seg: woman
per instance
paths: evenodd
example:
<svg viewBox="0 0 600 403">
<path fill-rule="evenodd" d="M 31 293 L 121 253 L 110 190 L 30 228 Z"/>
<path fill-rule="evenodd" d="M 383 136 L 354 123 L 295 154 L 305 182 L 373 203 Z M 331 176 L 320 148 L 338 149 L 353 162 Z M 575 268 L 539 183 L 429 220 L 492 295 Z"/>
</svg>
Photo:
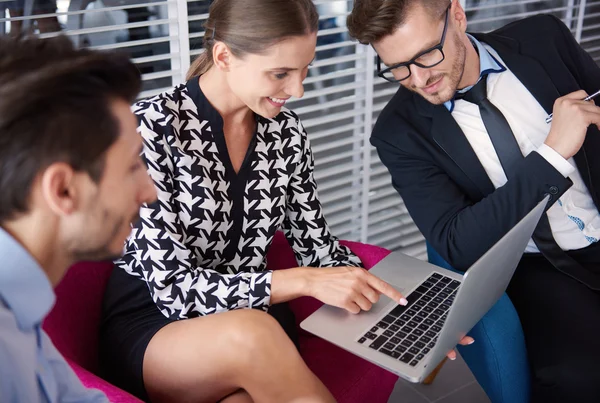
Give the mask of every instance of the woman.
<svg viewBox="0 0 600 403">
<path fill-rule="evenodd" d="M 311 0 L 217 0 L 211 5 L 204 41 L 205 52 L 191 65 L 187 83 L 134 106 L 145 143 L 144 156 L 158 192 L 158 202 L 141 209 L 141 220 L 133 229 L 124 257 L 117 262 L 106 293 L 101 342 L 103 366 L 109 380 L 141 397 L 157 401 L 290 401 L 296 399 L 319 402 L 333 400 L 329 392 L 307 368 L 290 341 L 298 343 L 293 314 L 284 302 L 307 295 L 354 313 L 369 309 L 382 293 L 404 304 L 402 294 L 360 267 L 362 262 L 332 236 L 324 219 L 313 176 L 313 159 L 306 133 L 297 116 L 283 107 L 290 96 L 303 96 L 303 82 L 315 53 L 318 16 Z M 272 272 L 267 270 L 265 257 L 277 229 L 282 227 L 301 267 Z"/>
</svg>

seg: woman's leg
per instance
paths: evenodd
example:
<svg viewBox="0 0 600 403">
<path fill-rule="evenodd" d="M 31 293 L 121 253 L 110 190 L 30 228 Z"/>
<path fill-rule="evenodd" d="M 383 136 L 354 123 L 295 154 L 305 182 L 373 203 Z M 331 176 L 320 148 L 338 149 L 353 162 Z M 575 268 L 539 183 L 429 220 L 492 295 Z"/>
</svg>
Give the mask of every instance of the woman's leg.
<svg viewBox="0 0 600 403">
<path fill-rule="evenodd" d="M 153 403 L 164 402 L 215 402 L 235 393 L 240 389 L 244 390 L 253 402 L 290 402 L 294 401 L 333 402 L 333 397 L 306 365 L 295 347 L 275 319 L 263 312 L 255 310 L 237 310 L 191 319 L 178 321 L 165 326 L 151 339 L 144 356 L 143 375 L 145 388 Z"/>
<path fill-rule="evenodd" d="M 224 398 L 217 403 L 253 403 L 253 401 L 249 394 L 248 394 L 245 390 L 241 389 Z"/>
</svg>

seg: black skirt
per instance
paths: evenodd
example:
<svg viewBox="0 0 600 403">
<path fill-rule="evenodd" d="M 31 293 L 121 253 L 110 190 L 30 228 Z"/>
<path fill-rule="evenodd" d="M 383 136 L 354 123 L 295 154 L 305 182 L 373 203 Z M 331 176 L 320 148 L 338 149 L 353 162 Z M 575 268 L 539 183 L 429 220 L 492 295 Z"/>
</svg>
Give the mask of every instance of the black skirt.
<svg viewBox="0 0 600 403">
<path fill-rule="evenodd" d="M 149 401 L 144 385 L 143 376 L 143 360 L 146 348 L 154 335 L 164 326 L 176 320 L 164 316 L 156 306 L 151 297 L 150 292 L 145 281 L 130 275 L 120 268 L 115 267 L 112 272 L 104 296 L 102 318 L 100 328 L 99 359 L 101 376 L 109 382 L 145 401 Z M 270 307 L 269 312 L 280 324 L 293 342 L 298 348 L 298 337 L 294 314 L 287 304 L 278 304 Z"/>
</svg>

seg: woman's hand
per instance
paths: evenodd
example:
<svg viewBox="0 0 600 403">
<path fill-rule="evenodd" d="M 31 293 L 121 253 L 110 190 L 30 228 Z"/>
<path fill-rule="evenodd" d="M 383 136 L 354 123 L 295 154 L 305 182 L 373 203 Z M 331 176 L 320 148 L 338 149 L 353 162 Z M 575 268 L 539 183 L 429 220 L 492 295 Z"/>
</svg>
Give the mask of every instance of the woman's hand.
<svg viewBox="0 0 600 403">
<path fill-rule="evenodd" d="M 364 269 L 355 267 L 342 267 L 322 268 L 300 267 L 292 269 L 274 271 L 271 286 L 271 304 L 283 302 L 303 296 L 311 296 L 327 304 L 342 308 L 354 314 L 371 309 L 372 305 L 378 301 L 381 293 L 402 305 L 406 306 L 407 302 L 403 295 L 389 284 Z M 467 346 L 475 341 L 472 337 L 466 336 L 459 343 Z M 452 350 L 446 355 L 450 360 L 456 360 L 456 351 Z"/>
<path fill-rule="evenodd" d="M 342 308 L 354 314 L 371 309 L 373 304 L 377 302 L 382 294 L 403 305 L 408 304 L 403 295 L 389 284 L 362 268 L 354 267 L 332 267 L 334 268 L 311 269 L 307 278 L 308 294 L 313 297 L 327 304 Z"/>
<path fill-rule="evenodd" d="M 362 268 L 354 267 L 311 268 L 306 267 L 292 269 L 273 271 L 271 303 L 283 302 L 301 296 L 311 296 L 326 304 L 342 308 L 354 314 L 370 310 L 373 304 L 377 302 L 382 293 L 403 306 L 408 304 L 403 295 L 389 284 Z"/>
</svg>

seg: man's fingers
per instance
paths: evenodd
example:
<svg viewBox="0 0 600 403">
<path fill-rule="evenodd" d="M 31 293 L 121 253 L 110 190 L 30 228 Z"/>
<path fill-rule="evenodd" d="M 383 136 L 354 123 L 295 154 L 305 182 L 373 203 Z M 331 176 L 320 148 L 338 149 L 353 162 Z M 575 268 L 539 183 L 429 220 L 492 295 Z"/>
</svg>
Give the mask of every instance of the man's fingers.
<svg viewBox="0 0 600 403">
<path fill-rule="evenodd" d="M 584 105 L 580 106 L 581 110 L 585 113 L 595 118 L 600 115 L 600 107 L 597 106 L 586 102 L 587 105 Z"/>
<path fill-rule="evenodd" d="M 464 345 L 469 345 L 473 343 L 474 341 L 474 339 L 473 338 L 469 336 L 465 336 L 459 343 L 459 344 Z"/>
<path fill-rule="evenodd" d="M 589 105 L 589 108 L 595 108 L 595 110 L 593 109 L 584 108 L 586 120 L 590 123 L 588 124 L 596 124 L 596 125 L 600 124 L 600 108 L 596 107 L 592 105 Z"/>
<path fill-rule="evenodd" d="M 402 305 L 406 305 L 408 303 L 404 296 L 398 291 L 388 283 L 369 273 L 368 276 L 367 283 L 377 291 L 387 296 Z"/>
<path fill-rule="evenodd" d="M 574 99 L 579 100 L 583 99 L 588 96 L 587 92 L 583 90 L 580 90 L 573 92 L 566 95 L 561 98 L 570 99 Z"/>
<path fill-rule="evenodd" d="M 456 356 L 456 352 L 455 350 L 451 350 L 447 355 L 447 357 L 451 360 L 455 360 L 457 355 Z"/>
</svg>

